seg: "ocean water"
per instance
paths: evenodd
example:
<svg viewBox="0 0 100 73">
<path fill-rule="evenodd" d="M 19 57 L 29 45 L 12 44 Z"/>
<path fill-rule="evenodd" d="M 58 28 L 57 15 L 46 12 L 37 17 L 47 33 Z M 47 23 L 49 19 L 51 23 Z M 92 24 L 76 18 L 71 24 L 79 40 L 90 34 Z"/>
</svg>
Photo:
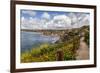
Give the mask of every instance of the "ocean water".
<svg viewBox="0 0 100 73">
<path fill-rule="evenodd" d="M 28 50 L 29 50 L 33 47 L 37 47 L 44 43 L 55 43 L 58 39 L 59 41 L 59 37 L 57 36 L 53 36 L 49 35 L 49 36 L 44 35 L 41 33 L 37 32 L 33 32 L 21 31 L 21 52 Z"/>
</svg>

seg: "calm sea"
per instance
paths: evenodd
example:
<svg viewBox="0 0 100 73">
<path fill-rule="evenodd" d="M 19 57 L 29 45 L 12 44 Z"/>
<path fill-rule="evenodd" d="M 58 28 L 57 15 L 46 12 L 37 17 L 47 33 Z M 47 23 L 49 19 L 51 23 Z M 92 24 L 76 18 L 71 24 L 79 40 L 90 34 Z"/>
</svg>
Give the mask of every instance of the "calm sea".
<svg viewBox="0 0 100 73">
<path fill-rule="evenodd" d="M 58 39 L 59 41 L 59 37 L 55 36 L 50 36 L 52 35 L 47 36 L 42 34 L 42 33 L 37 32 L 33 32 L 21 31 L 21 52 L 28 50 L 29 50 L 34 47 L 37 47 L 44 43 L 55 43 Z"/>
</svg>

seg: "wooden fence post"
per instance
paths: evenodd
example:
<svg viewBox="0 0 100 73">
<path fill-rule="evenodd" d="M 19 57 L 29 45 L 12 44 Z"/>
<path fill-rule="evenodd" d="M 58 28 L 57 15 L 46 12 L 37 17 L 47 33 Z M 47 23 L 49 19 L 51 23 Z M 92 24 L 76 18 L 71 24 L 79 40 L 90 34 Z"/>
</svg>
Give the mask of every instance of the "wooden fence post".
<svg viewBox="0 0 100 73">
<path fill-rule="evenodd" d="M 63 52 L 60 48 L 58 51 L 57 49 L 56 56 L 56 60 L 59 61 L 63 61 L 64 60 L 63 53 Z"/>
</svg>

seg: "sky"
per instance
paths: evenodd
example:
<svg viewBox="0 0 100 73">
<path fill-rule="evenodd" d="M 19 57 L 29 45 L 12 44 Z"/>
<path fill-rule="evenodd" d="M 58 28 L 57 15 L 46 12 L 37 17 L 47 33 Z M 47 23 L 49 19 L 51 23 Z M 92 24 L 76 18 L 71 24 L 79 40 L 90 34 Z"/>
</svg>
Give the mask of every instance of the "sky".
<svg viewBox="0 0 100 73">
<path fill-rule="evenodd" d="M 34 10 L 26 10 L 22 9 L 20 12 L 21 25 L 21 29 L 31 29 L 36 30 L 40 29 L 38 30 L 45 29 L 58 30 L 62 29 L 66 29 L 77 28 L 81 27 L 85 25 L 89 25 L 90 23 L 90 15 L 89 13 L 77 12 L 64 12 L 60 11 L 62 12 L 58 11 L 48 11 Z"/>
</svg>

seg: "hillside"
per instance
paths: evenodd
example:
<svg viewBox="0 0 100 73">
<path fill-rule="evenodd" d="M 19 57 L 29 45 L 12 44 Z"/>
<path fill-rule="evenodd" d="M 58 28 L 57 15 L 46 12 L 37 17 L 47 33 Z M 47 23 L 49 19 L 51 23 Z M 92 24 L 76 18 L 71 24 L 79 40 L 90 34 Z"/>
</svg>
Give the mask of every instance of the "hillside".
<svg viewBox="0 0 100 73">
<path fill-rule="evenodd" d="M 58 57 L 57 53 L 58 53 L 60 49 L 62 59 L 60 60 L 67 60 L 65 61 L 72 60 L 76 60 L 76 52 L 79 47 L 80 37 L 84 34 L 85 39 L 84 40 L 88 45 L 89 47 L 89 26 L 82 26 L 84 27 L 71 29 L 65 30 L 44 30 L 34 31 L 36 32 L 40 32 L 44 35 L 47 35 L 60 36 L 60 39 L 54 43 L 53 44 L 45 43 L 36 48 L 33 47 L 30 51 L 26 51 L 21 54 L 21 62 L 25 63 L 30 62 L 37 62 L 52 61 L 58 61 Z"/>
</svg>

